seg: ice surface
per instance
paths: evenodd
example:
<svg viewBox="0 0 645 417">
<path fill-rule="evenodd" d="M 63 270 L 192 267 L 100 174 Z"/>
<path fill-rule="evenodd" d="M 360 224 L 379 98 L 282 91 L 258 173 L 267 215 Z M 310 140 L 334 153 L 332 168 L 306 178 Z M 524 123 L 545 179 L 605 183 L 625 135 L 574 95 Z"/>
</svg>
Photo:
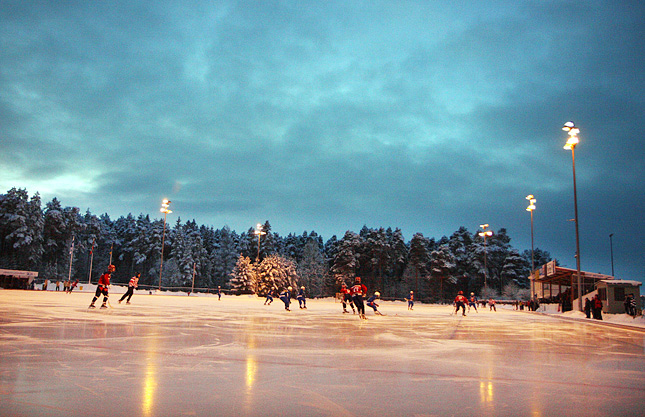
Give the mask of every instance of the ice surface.
<svg viewBox="0 0 645 417">
<path fill-rule="evenodd" d="M 451 315 L 451 307 L 416 304 L 412 312 L 404 302 L 382 302 L 380 310 L 388 316 L 376 317 L 368 307 L 368 321 L 361 321 L 353 314 L 342 314 L 341 305 L 331 300 L 307 300 L 308 310 L 300 310 L 296 301 L 288 313 L 277 298 L 271 306 L 263 306 L 264 299 L 251 296 L 234 297 L 149 295 L 136 292 L 131 305 L 119 304 L 116 293 L 110 299 L 113 308 L 87 310 L 93 294 L 33 291 L 0 290 L 0 415 L 5 416 L 340 416 L 568 416 L 643 415 L 645 404 L 645 331 L 625 330 L 545 315 L 501 309 L 496 312 L 481 309 L 464 317 Z"/>
</svg>

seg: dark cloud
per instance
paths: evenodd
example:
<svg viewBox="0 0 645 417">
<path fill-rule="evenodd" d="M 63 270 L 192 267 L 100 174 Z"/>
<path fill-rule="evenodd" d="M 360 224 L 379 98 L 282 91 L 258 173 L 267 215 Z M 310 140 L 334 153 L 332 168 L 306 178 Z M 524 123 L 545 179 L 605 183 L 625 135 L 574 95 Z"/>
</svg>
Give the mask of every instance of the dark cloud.
<svg viewBox="0 0 645 417">
<path fill-rule="evenodd" d="M 481 222 L 508 229 L 516 248 L 530 248 L 530 225 L 524 197 L 531 192 L 537 196 L 536 245 L 573 267 L 574 233 L 571 154 L 562 149 L 566 136 L 559 127 L 573 119 L 583 130 L 576 157 L 583 268 L 608 274 L 608 234 L 614 233 L 617 273 L 626 278 L 643 279 L 643 246 L 638 237 L 645 233 L 639 210 L 643 173 L 644 6 L 637 2 L 472 2 L 463 6 L 449 2 L 191 2 L 146 4 L 123 2 L 3 2 L 0 9 L 0 116 L 2 188 L 27 187 L 31 192 L 114 217 L 130 212 L 157 215 L 161 198 L 173 199 L 174 216 L 242 231 L 267 218 L 280 234 L 314 229 L 325 237 L 363 227 L 401 227 L 408 240 L 416 231 L 438 238 L 466 225 L 473 233 Z"/>
</svg>

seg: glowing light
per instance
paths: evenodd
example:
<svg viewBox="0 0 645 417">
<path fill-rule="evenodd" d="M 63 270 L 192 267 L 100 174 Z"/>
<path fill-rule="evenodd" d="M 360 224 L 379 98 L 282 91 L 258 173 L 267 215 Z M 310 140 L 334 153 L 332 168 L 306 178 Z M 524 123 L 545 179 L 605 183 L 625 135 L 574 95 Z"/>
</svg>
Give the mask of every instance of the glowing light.
<svg viewBox="0 0 645 417">
<path fill-rule="evenodd" d="M 535 202 L 536 204 L 536 200 L 533 195 L 529 195 L 525 198 L 528 200 L 529 200 L 530 205 L 525 210 L 530 212 L 536 209 Z"/>
</svg>

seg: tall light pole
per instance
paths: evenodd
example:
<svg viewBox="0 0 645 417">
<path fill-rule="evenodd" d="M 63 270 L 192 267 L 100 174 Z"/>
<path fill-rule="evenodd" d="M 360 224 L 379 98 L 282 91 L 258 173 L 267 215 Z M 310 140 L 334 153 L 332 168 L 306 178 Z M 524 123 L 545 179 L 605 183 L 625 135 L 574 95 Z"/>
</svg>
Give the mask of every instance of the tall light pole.
<svg viewBox="0 0 645 417">
<path fill-rule="evenodd" d="M 530 212 L 531 226 L 531 275 L 530 279 L 531 287 L 531 299 L 533 299 L 535 294 L 534 283 L 534 276 L 533 276 L 535 268 L 534 263 L 534 237 L 533 216 L 533 212 L 536 208 L 535 204 L 536 200 L 533 195 L 529 195 L 525 198 L 529 201 L 529 206 L 525 209 Z"/>
<path fill-rule="evenodd" d="M 256 262 L 259 262 L 260 250 L 260 242 L 261 236 L 266 234 L 266 232 L 262 230 L 262 226 L 259 222 L 256 226 L 255 234 L 258 236 L 258 248 Z"/>
<path fill-rule="evenodd" d="M 611 265 L 612 277 L 614 277 L 614 267 L 613 248 L 613 243 L 612 236 L 613 238 L 613 234 L 612 232 L 609 236 L 610 240 L 610 247 L 611 261 Z"/>
<path fill-rule="evenodd" d="M 160 273 L 159 276 L 159 291 L 161 291 L 161 283 L 163 263 L 163 257 L 165 241 L 165 235 L 166 219 L 166 215 L 173 212 L 168 208 L 171 202 L 167 199 L 163 199 L 161 207 L 160 212 L 164 213 L 164 218 L 162 238 L 161 253 Z"/>
<path fill-rule="evenodd" d="M 581 259 L 579 241 L 579 223 L 577 201 L 576 173 L 575 168 L 575 147 L 579 142 L 578 133 L 581 131 L 575 126 L 574 122 L 570 121 L 564 124 L 561 130 L 568 132 L 569 137 L 564 147 L 565 150 L 571 150 L 572 155 L 573 177 L 575 226 L 576 242 L 576 261 L 578 296 L 578 310 L 583 312 L 582 301 L 581 269 L 580 265 Z M 573 278 L 572 281 L 572 303 L 574 298 L 573 289 Z"/>
<path fill-rule="evenodd" d="M 481 232 L 479 232 L 479 236 L 484 238 L 484 242 L 485 250 L 484 252 L 485 268 L 484 267 L 485 276 L 484 287 L 487 288 L 487 245 L 486 241 L 487 237 L 493 236 L 493 232 L 489 230 L 485 230 L 489 227 L 489 224 L 483 224 L 479 226 L 484 230 Z"/>
</svg>

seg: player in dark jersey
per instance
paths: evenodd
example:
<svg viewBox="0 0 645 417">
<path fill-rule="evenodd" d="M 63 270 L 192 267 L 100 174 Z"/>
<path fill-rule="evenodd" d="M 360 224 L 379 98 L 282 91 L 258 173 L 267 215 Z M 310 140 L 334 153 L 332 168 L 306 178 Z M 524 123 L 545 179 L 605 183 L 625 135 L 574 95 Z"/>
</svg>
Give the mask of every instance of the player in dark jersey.
<svg viewBox="0 0 645 417">
<path fill-rule="evenodd" d="M 376 315 L 384 315 L 378 311 L 377 308 L 379 306 L 376 302 L 376 300 L 380 297 L 380 293 L 379 292 L 375 292 L 372 296 L 367 299 L 367 305 L 373 309 Z"/>
<path fill-rule="evenodd" d="M 367 292 L 366 286 L 361 283 L 361 277 L 356 277 L 354 286 L 352 286 L 351 290 L 352 300 L 358 311 L 360 319 L 366 319 L 365 314 L 365 307 L 363 297 Z"/>
</svg>

